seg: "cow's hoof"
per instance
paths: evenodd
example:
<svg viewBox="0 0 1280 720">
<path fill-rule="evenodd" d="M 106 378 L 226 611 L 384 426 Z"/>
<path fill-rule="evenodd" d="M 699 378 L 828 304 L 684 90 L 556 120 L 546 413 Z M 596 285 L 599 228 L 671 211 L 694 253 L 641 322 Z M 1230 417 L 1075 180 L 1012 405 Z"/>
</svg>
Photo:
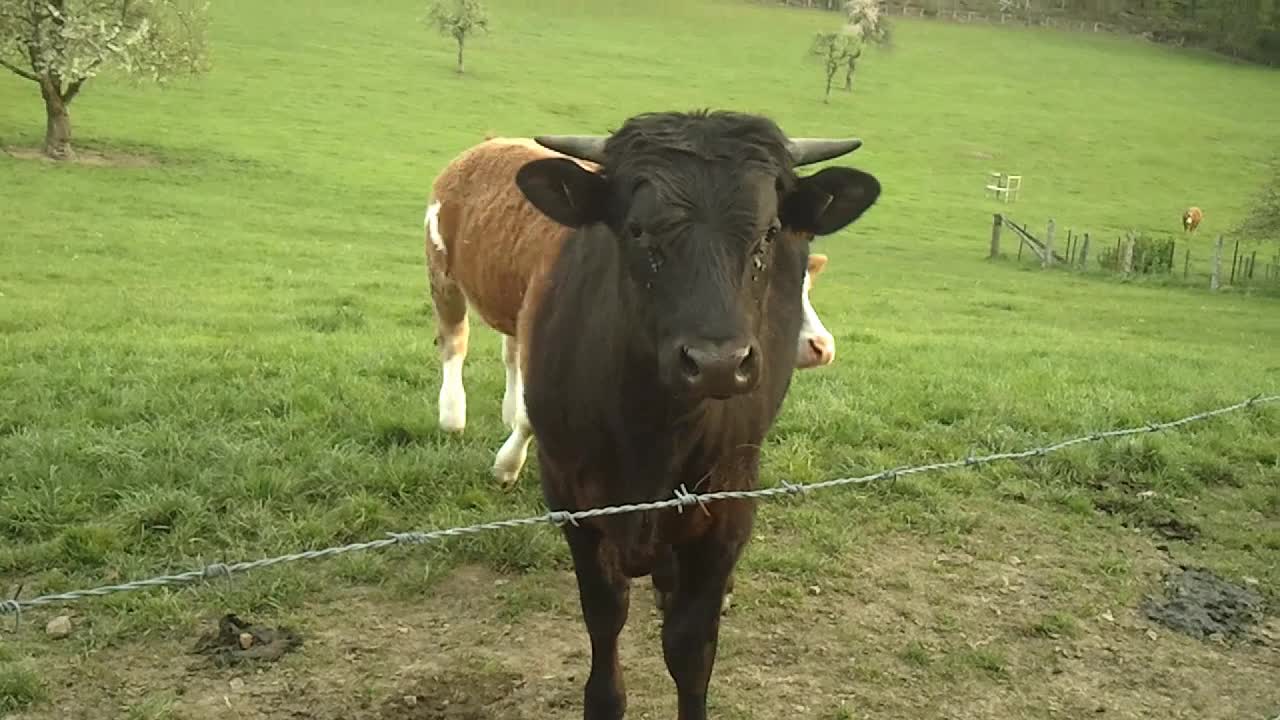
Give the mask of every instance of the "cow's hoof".
<svg viewBox="0 0 1280 720">
<path fill-rule="evenodd" d="M 453 433 L 461 433 L 465 429 L 466 421 L 465 405 L 456 404 L 450 404 L 442 405 L 438 417 L 439 426 L 446 432 Z"/>
<path fill-rule="evenodd" d="M 511 471 L 498 468 L 494 468 L 493 473 L 495 479 L 500 486 L 504 488 L 513 488 L 518 481 L 519 471 Z"/>
<path fill-rule="evenodd" d="M 732 593 L 726 593 L 722 599 L 720 613 L 725 616 L 729 611 L 732 605 Z"/>
</svg>

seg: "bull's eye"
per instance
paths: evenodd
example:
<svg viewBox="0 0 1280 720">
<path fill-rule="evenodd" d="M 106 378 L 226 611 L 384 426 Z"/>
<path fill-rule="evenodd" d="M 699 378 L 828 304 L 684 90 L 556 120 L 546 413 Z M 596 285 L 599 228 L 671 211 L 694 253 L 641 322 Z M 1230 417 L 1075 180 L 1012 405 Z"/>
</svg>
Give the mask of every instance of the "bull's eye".
<svg viewBox="0 0 1280 720">
<path fill-rule="evenodd" d="M 642 237 L 644 233 L 644 227 L 638 222 L 632 221 L 627 224 L 627 231 L 632 239 L 638 239 Z"/>
<path fill-rule="evenodd" d="M 780 229 L 777 225 L 773 225 L 768 228 L 763 239 L 765 243 L 770 243 L 774 241 L 779 233 Z"/>
<path fill-rule="evenodd" d="M 761 273 L 766 269 L 766 262 L 768 255 L 767 251 L 776 235 L 776 228 L 770 227 L 753 248 L 750 261 L 752 268 L 751 272 L 753 281 L 759 280 Z"/>
</svg>

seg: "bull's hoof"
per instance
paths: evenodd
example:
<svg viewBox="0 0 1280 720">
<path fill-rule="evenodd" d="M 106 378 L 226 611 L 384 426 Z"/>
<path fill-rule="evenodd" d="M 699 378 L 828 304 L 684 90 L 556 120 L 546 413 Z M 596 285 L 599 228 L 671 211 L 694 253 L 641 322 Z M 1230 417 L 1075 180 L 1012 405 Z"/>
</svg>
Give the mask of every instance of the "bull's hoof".
<svg viewBox="0 0 1280 720">
<path fill-rule="evenodd" d="M 725 616 L 729 611 L 731 609 L 733 593 L 725 593 L 722 599 L 720 613 Z"/>
<path fill-rule="evenodd" d="M 670 594 L 659 590 L 656 586 L 653 587 L 654 599 L 654 603 L 657 610 L 661 615 L 665 616 L 670 598 Z"/>
</svg>

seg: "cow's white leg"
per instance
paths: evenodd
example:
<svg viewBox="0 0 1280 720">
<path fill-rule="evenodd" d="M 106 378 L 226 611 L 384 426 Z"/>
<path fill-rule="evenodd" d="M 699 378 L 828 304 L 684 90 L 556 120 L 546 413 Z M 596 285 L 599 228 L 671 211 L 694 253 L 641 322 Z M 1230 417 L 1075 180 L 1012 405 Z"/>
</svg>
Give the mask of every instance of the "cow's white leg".
<svg viewBox="0 0 1280 720">
<path fill-rule="evenodd" d="M 504 334 L 503 339 L 503 356 L 506 372 L 506 384 L 502 408 L 502 420 L 510 428 L 514 429 L 514 421 L 518 407 L 523 401 L 523 389 L 519 365 L 518 348 L 516 338 Z"/>
<path fill-rule="evenodd" d="M 494 469 L 495 477 L 501 485 L 513 485 L 516 481 L 521 470 L 526 461 L 529 445 L 533 437 L 532 431 L 522 405 L 517 410 L 513 431 L 498 452 L 495 460 Z"/>
<path fill-rule="evenodd" d="M 529 445 L 533 437 L 532 429 L 527 416 L 523 395 L 523 384 L 518 362 L 517 341 L 509 337 L 504 339 L 504 359 L 507 364 L 507 388 L 504 400 L 504 420 L 510 410 L 511 433 L 496 455 L 494 466 L 494 476 L 500 484 L 506 486 L 514 485 L 527 458 Z"/>
<path fill-rule="evenodd" d="M 468 339 L 469 331 L 468 322 L 465 317 L 460 324 L 440 333 L 442 368 L 442 383 L 438 399 L 439 423 L 442 429 L 449 432 L 461 432 L 466 426 L 466 395 L 463 383 L 463 368 L 468 349 Z"/>
<path fill-rule="evenodd" d="M 445 257 L 447 249 L 440 222 L 441 203 L 432 201 L 429 205 L 424 218 L 427 240 L 426 251 L 429 285 L 437 323 L 437 344 L 442 366 L 442 382 L 438 399 L 438 421 L 441 428 L 448 432 L 461 432 L 466 426 L 466 397 L 462 379 L 463 367 L 468 350 L 469 330 L 467 301 L 460 287 L 447 275 Z"/>
</svg>

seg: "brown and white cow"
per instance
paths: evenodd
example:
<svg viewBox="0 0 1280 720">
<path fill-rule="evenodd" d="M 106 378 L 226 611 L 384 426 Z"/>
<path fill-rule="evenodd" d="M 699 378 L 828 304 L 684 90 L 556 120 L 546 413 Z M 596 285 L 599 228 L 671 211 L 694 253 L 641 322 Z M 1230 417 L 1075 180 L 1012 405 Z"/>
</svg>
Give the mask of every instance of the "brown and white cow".
<svg viewBox="0 0 1280 720">
<path fill-rule="evenodd" d="M 503 420 L 513 431 L 495 457 L 494 474 L 502 485 L 514 484 L 526 460 L 531 436 L 523 419 L 521 375 L 517 361 L 517 322 L 531 277 L 558 254 L 568 229 L 536 210 L 519 190 L 514 179 L 519 168 L 534 160 L 568 157 L 548 149 L 527 138 L 489 138 L 459 154 L 437 176 L 424 220 L 428 277 L 437 320 L 437 341 L 442 362 L 442 383 L 438 400 L 439 425 L 448 432 L 462 432 L 466 422 L 466 396 L 462 377 L 469 339 L 468 304 L 488 325 L 502 334 L 506 379 L 502 410 Z M 834 361 L 835 343 L 810 302 L 810 289 L 828 262 L 826 255 L 810 254 L 803 284 L 803 323 L 797 345 L 796 368 L 807 369 L 828 365 Z M 598 165 L 581 159 L 575 161 L 586 170 L 595 172 Z"/>
<path fill-rule="evenodd" d="M 1193 232 L 1197 229 L 1203 218 L 1203 212 L 1199 207 L 1193 206 L 1184 211 L 1182 215 L 1182 223 L 1184 228 L 1184 232 Z"/>
</svg>

